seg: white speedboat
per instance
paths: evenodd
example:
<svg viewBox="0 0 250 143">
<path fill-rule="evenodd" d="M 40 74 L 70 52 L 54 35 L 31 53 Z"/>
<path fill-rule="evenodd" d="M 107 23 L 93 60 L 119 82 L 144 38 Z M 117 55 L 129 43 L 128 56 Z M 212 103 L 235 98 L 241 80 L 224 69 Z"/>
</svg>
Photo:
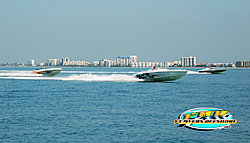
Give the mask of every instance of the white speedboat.
<svg viewBox="0 0 250 143">
<path fill-rule="evenodd" d="M 227 69 L 221 69 L 217 68 L 219 69 L 210 68 L 206 68 L 198 71 L 200 73 L 205 73 L 218 74 L 225 72 Z"/>
<path fill-rule="evenodd" d="M 138 73 L 134 76 L 139 79 L 143 79 L 143 81 L 150 81 L 154 82 L 169 81 L 176 80 L 184 76 L 188 71 L 186 70 L 176 70 L 160 69 L 156 69 L 154 70 L 150 70 L 143 72 Z"/>
<path fill-rule="evenodd" d="M 45 68 L 41 68 L 39 69 L 38 69 L 34 71 L 32 71 L 32 73 L 37 74 L 42 74 L 44 76 L 53 76 L 58 74 L 63 70 L 60 68 L 51 68 L 47 69 Z"/>
</svg>

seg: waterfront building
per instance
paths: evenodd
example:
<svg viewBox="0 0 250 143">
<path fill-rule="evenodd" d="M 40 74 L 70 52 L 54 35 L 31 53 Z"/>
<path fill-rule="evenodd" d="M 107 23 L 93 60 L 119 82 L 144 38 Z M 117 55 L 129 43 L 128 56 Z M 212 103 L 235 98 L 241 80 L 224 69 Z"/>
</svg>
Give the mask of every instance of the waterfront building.
<svg viewBox="0 0 250 143">
<path fill-rule="evenodd" d="M 130 59 L 130 63 L 137 62 L 137 56 L 136 55 L 132 55 L 128 58 Z"/>
<path fill-rule="evenodd" d="M 128 58 L 125 58 L 125 66 L 130 66 L 131 61 L 130 63 L 130 57 L 126 57 Z"/>
<path fill-rule="evenodd" d="M 182 57 L 181 60 L 181 65 L 184 67 L 194 67 L 196 64 L 196 57 L 189 56 L 191 57 Z"/>
<path fill-rule="evenodd" d="M 143 62 L 138 62 L 138 67 L 143 67 Z"/>
<path fill-rule="evenodd" d="M 167 66 L 165 67 L 170 67 L 174 66 L 174 62 L 167 62 L 166 64 Z"/>
<path fill-rule="evenodd" d="M 122 57 L 120 61 L 121 61 L 120 64 L 121 66 L 125 66 L 125 57 Z"/>
<path fill-rule="evenodd" d="M 59 59 L 48 59 L 47 61 L 47 65 L 50 66 L 54 66 L 59 65 L 60 61 L 59 63 Z"/>
<path fill-rule="evenodd" d="M 131 62 L 130 57 L 123 57 L 117 56 L 119 57 L 115 58 L 114 65 L 123 66 L 130 66 Z"/>
<path fill-rule="evenodd" d="M 35 65 L 35 61 L 32 59 L 30 60 L 28 60 L 27 63 L 28 66 L 34 66 Z"/>
<path fill-rule="evenodd" d="M 92 62 L 92 66 L 101 66 L 110 67 L 115 65 L 115 61 L 106 59 L 105 59 L 98 61 L 94 61 Z"/>
<path fill-rule="evenodd" d="M 65 66 L 63 65 L 68 65 L 69 59 L 68 57 L 63 57 L 60 62 L 60 65 Z"/>
<path fill-rule="evenodd" d="M 114 59 L 113 61 L 113 65 L 111 66 L 115 66 L 116 65 L 116 61 Z"/>
<path fill-rule="evenodd" d="M 135 62 L 135 63 L 134 67 L 138 67 L 138 62 Z"/>
<path fill-rule="evenodd" d="M 135 67 L 135 63 L 133 63 L 135 62 L 131 63 L 130 67 L 131 65 L 131 67 Z"/>
<path fill-rule="evenodd" d="M 44 63 L 40 63 L 39 66 L 41 67 L 45 65 Z"/>
<path fill-rule="evenodd" d="M 90 64 L 90 62 L 85 62 L 85 66 L 89 66 Z"/>
<path fill-rule="evenodd" d="M 146 67 L 151 67 L 151 62 L 146 62 Z"/>
<path fill-rule="evenodd" d="M 169 67 L 171 62 L 164 62 L 164 67 Z"/>
<path fill-rule="evenodd" d="M 250 68 L 250 61 L 236 61 L 235 67 L 236 66 L 237 67 Z"/>
<path fill-rule="evenodd" d="M 158 67 L 167 67 L 170 65 L 168 63 L 170 62 L 133 62 L 129 65 L 132 67 L 145 67 L 150 68 L 155 66 Z"/>
<path fill-rule="evenodd" d="M 181 66 L 182 65 L 181 61 L 174 61 L 174 66 Z M 196 66 L 196 61 L 195 64 Z"/>
<path fill-rule="evenodd" d="M 104 60 L 100 60 L 99 62 L 99 66 L 105 66 L 106 63 L 105 62 L 109 60 L 105 59 Z"/>
<path fill-rule="evenodd" d="M 93 61 L 92 64 L 94 66 L 98 66 L 99 65 L 99 61 Z"/>
<path fill-rule="evenodd" d="M 159 65 L 159 67 L 165 67 L 164 62 L 160 62 Z"/>
<path fill-rule="evenodd" d="M 104 64 L 106 67 L 110 67 L 114 65 L 114 61 L 110 60 L 108 60 L 104 62 Z"/>
<path fill-rule="evenodd" d="M 66 66 L 73 65 L 75 65 L 75 61 L 73 60 L 71 61 L 69 61 L 65 63 Z"/>
<path fill-rule="evenodd" d="M 117 56 L 119 57 L 115 58 L 116 65 L 121 65 L 121 57 Z"/>
<path fill-rule="evenodd" d="M 86 66 L 86 62 L 84 61 L 79 61 L 81 60 L 77 61 L 73 61 L 75 60 L 70 61 L 68 57 L 63 57 L 60 61 L 60 65 L 65 66 Z"/>
<path fill-rule="evenodd" d="M 80 61 L 75 61 L 75 65 L 81 66 L 85 66 L 85 61 L 82 61 L 78 60 Z"/>
<path fill-rule="evenodd" d="M 228 63 L 209 63 L 208 65 L 212 67 L 232 67 L 232 64 Z"/>
<path fill-rule="evenodd" d="M 211 65 L 208 63 L 196 63 L 196 66 L 199 67 L 207 67 Z"/>
</svg>

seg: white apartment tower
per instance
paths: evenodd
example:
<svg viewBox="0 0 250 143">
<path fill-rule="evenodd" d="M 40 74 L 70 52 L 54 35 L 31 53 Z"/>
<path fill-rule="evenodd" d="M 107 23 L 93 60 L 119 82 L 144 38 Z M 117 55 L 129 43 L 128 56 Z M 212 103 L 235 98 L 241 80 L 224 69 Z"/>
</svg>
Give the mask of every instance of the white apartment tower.
<svg viewBox="0 0 250 143">
<path fill-rule="evenodd" d="M 184 67 L 194 67 L 196 64 L 196 57 L 189 56 L 191 57 L 182 57 L 181 60 L 181 65 Z"/>
<path fill-rule="evenodd" d="M 48 66 L 52 66 L 59 65 L 59 59 L 48 59 L 47 64 L 48 62 Z"/>
<path fill-rule="evenodd" d="M 65 65 L 69 65 L 69 58 L 67 57 L 63 57 L 60 62 L 62 66 L 63 65 L 64 66 Z"/>
<path fill-rule="evenodd" d="M 130 57 L 117 57 L 116 59 L 115 57 L 114 65 L 125 66 L 130 66 L 131 62 Z"/>
<path fill-rule="evenodd" d="M 130 58 L 130 63 L 137 62 L 137 56 L 133 55 L 131 55 Z"/>
<path fill-rule="evenodd" d="M 121 65 L 121 57 L 117 57 L 116 59 L 115 57 L 115 61 L 116 65 Z"/>
<path fill-rule="evenodd" d="M 27 65 L 32 66 L 36 65 L 35 64 L 35 61 L 32 59 L 27 61 Z"/>
</svg>

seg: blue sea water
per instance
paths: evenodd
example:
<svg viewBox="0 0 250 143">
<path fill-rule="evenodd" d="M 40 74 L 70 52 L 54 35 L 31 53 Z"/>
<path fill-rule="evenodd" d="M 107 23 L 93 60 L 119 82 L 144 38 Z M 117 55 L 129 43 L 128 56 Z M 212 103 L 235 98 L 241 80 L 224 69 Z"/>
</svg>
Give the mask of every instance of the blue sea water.
<svg viewBox="0 0 250 143">
<path fill-rule="evenodd" d="M 62 67 L 63 71 L 59 74 L 53 77 L 45 77 L 31 74 L 31 71 L 36 69 L 31 67 L 0 67 L 0 142 L 250 142 L 250 114 L 249 110 L 250 104 L 250 69 L 229 69 L 223 74 L 197 74 L 198 68 L 188 68 L 189 72 L 183 78 L 170 82 L 139 82 L 134 79 L 134 74 L 148 69 L 140 68 L 68 68 Z M 210 107 L 229 110 L 235 120 L 237 118 L 237 124 L 233 125 L 229 128 L 212 131 L 198 131 L 180 127 L 172 122 L 183 112 L 198 107 Z"/>
</svg>

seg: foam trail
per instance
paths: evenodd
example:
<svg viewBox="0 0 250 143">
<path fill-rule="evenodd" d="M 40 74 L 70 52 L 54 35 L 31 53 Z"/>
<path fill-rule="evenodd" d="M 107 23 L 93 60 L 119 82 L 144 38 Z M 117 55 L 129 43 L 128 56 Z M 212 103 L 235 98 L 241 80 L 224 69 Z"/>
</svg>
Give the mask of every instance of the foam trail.
<svg viewBox="0 0 250 143">
<path fill-rule="evenodd" d="M 185 74 L 211 74 L 209 73 L 200 73 L 197 71 L 189 71 Z"/>
<path fill-rule="evenodd" d="M 101 76 L 101 74 L 97 75 L 89 74 L 83 74 L 79 75 L 72 75 L 68 77 L 62 78 L 60 79 L 63 80 L 72 80 L 89 81 L 138 81 L 134 76 L 134 75 L 117 74 L 107 75 L 102 74 Z"/>
<path fill-rule="evenodd" d="M 141 81 L 137 79 L 136 79 L 134 75 L 120 74 L 110 74 L 112 75 L 106 74 L 71 74 L 67 76 L 61 76 L 45 77 L 41 75 L 33 74 L 29 71 L 21 71 L 16 72 L 16 71 L 14 72 L 10 72 L 0 73 L 0 79 L 17 79 L 36 80 L 63 80 L 68 81 L 72 80 L 83 81 L 115 81 L 126 82 Z"/>
<path fill-rule="evenodd" d="M 34 77 L 36 76 L 33 77 L 29 76 L 31 77 L 26 77 L 22 76 L 24 77 L 18 76 L 14 77 L 12 76 L 8 77 L 0 77 L 0 79 L 19 79 L 32 80 L 49 80 L 54 79 L 56 78 L 44 77 L 40 76 Z"/>
<path fill-rule="evenodd" d="M 61 71 L 61 73 L 85 73 L 89 74 L 96 73 L 100 74 L 103 73 L 103 74 L 108 73 L 115 73 L 120 74 L 123 73 L 121 74 L 133 73 L 137 73 L 135 72 L 108 72 L 102 71 L 98 72 L 94 71 Z"/>
<path fill-rule="evenodd" d="M 185 74 L 199 74 L 198 71 L 189 71 Z"/>
<path fill-rule="evenodd" d="M 31 76 L 41 76 L 43 75 L 34 74 L 30 71 L 15 71 L 5 70 L 1 70 L 0 72 L 0 76 L 2 76 L 7 77 L 5 76 L 10 77 L 17 77 L 15 76 L 19 77 L 22 76 L 20 77 Z"/>
</svg>

